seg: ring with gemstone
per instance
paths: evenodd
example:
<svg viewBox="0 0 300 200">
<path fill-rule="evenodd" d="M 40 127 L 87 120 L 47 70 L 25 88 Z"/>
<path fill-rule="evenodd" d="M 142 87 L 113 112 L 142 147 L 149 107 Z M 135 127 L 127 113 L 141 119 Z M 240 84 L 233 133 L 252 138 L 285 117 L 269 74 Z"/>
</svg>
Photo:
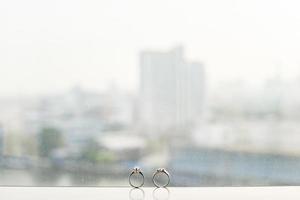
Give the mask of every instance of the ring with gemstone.
<svg viewBox="0 0 300 200">
<path fill-rule="evenodd" d="M 169 185 L 170 181 L 170 175 L 168 171 L 164 168 L 160 168 L 158 169 L 157 169 L 155 173 L 153 175 L 152 180 L 153 184 L 157 187 L 167 187 Z M 157 183 L 156 178 L 157 174 L 158 176 L 159 174 L 163 174 L 166 175 L 168 179 L 166 183 L 161 185 L 162 184 Z"/>
<path fill-rule="evenodd" d="M 137 188 L 142 187 L 144 184 L 144 176 L 140 168 L 138 167 L 134 167 L 132 171 L 129 176 L 129 183 L 132 187 Z M 142 177 L 142 181 L 140 185 L 134 185 L 131 180 L 132 176 L 134 175 L 137 174 L 141 176 Z"/>
</svg>

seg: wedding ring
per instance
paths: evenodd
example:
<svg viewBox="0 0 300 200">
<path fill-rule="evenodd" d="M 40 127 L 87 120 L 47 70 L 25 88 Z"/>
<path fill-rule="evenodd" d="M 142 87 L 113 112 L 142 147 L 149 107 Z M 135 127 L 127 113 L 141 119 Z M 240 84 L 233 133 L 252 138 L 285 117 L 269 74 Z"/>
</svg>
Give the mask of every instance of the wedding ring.
<svg viewBox="0 0 300 200">
<path fill-rule="evenodd" d="M 138 167 L 137 167 L 133 168 L 133 169 L 129 176 L 129 183 L 132 187 L 137 188 L 142 187 L 144 184 L 144 176 L 140 168 Z M 134 185 L 131 180 L 132 176 L 136 174 L 138 174 L 142 177 L 142 181 L 140 185 Z"/>
<path fill-rule="evenodd" d="M 152 180 L 153 184 L 157 187 L 167 187 L 169 185 L 170 181 L 170 176 L 169 172 L 165 169 L 164 168 L 161 168 L 157 169 L 155 173 L 153 175 Z M 159 174 L 163 174 L 166 175 L 168 179 L 166 183 L 165 184 L 161 184 L 157 183 L 156 178 L 157 174 L 158 176 Z"/>
</svg>

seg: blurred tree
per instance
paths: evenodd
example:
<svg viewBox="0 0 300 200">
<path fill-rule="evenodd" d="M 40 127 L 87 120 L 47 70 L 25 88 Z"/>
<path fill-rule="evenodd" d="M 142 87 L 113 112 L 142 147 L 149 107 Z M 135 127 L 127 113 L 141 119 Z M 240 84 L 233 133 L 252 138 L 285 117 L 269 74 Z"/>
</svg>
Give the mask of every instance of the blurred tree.
<svg viewBox="0 0 300 200">
<path fill-rule="evenodd" d="M 64 142 L 63 141 L 63 136 L 61 132 L 57 129 L 52 127 L 48 127 L 42 129 L 38 136 L 39 148 L 39 155 L 43 157 L 49 157 L 51 154 L 53 150 L 63 147 Z"/>
<path fill-rule="evenodd" d="M 101 150 L 96 140 L 91 138 L 87 142 L 84 146 L 81 152 L 81 159 L 84 161 L 90 162 L 95 164 L 97 163 L 104 162 L 110 162 L 115 160 L 115 157 L 113 153 L 106 151 Z"/>
</svg>

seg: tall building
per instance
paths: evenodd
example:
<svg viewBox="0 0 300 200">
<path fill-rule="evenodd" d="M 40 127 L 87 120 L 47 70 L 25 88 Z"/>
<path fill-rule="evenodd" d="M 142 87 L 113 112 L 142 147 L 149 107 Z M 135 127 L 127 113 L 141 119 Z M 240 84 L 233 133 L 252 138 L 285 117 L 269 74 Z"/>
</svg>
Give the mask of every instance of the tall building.
<svg viewBox="0 0 300 200">
<path fill-rule="evenodd" d="M 203 65 L 200 63 L 186 61 L 184 57 L 184 51 L 183 47 L 178 47 L 166 52 L 147 51 L 141 52 L 140 59 L 140 113 L 140 124 L 144 131 L 148 132 L 149 134 L 162 133 L 169 133 L 187 131 L 193 126 L 199 117 L 202 111 L 204 96 L 205 80 Z"/>
<path fill-rule="evenodd" d="M 4 145 L 3 147 L 4 141 L 4 131 L 0 123 L 0 157 L 3 156 L 3 151 Z"/>
</svg>

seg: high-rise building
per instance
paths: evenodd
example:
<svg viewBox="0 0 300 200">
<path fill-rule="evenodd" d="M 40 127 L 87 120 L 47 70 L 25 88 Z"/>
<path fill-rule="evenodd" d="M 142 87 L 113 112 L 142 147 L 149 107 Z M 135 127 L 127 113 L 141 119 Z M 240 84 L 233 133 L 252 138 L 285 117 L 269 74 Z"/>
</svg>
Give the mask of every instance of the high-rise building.
<svg viewBox="0 0 300 200">
<path fill-rule="evenodd" d="M 4 131 L 0 123 L 0 157 L 3 156 L 3 151 L 4 145 L 3 147 L 4 141 Z"/>
<path fill-rule="evenodd" d="M 205 80 L 203 65 L 202 63 L 187 62 L 184 57 L 184 50 L 182 47 L 178 47 L 166 52 L 147 51 L 141 52 L 140 59 L 140 114 L 141 126 L 143 130 L 151 134 L 158 133 L 170 133 L 184 131 L 188 131 L 195 123 L 199 117 L 202 111 L 204 96 Z"/>
</svg>

